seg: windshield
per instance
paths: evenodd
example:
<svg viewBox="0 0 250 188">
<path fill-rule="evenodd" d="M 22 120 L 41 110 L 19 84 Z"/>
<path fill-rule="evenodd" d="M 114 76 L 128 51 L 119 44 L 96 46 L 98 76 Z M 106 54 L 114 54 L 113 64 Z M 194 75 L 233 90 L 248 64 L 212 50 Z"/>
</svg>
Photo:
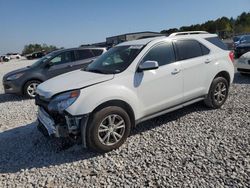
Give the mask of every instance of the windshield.
<svg viewBox="0 0 250 188">
<path fill-rule="evenodd" d="M 35 67 L 39 66 L 44 63 L 49 59 L 52 57 L 56 54 L 58 53 L 55 51 L 53 52 L 52 52 L 43 57 L 31 65 L 31 67 Z"/>
<path fill-rule="evenodd" d="M 88 67 L 84 70 L 86 71 L 99 73 L 106 74 L 114 74 L 119 73 L 125 70 L 132 62 L 140 52 L 144 46 L 140 45 L 134 45 L 132 46 L 119 46 L 112 48 L 97 59 L 92 63 L 88 65 Z"/>
</svg>

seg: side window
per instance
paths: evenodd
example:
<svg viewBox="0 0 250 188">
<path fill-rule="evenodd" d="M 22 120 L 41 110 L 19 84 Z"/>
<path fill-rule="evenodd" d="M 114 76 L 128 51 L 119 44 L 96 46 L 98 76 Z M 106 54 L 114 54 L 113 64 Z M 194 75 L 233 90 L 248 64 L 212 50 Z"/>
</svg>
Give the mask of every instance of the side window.
<svg viewBox="0 0 250 188">
<path fill-rule="evenodd" d="M 214 45 L 224 50 L 228 50 L 228 48 L 225 43 L 224 43 L 217 37 L 209 37 L 211 38 L 207 38 L 205 39 Z"/>
<path fill-rule="evenodd" d="M 176 45 L 178 54 L 178 60 L 183 60 L 198 57 L 203 55 L 203 53 L 199 42 L 194 40 L 178 40 L 180 41 L 176 41 Z"/>
<path fill-rule="evenodd" d="M 57 65 L 66 63 L 74 61 L 74 55 L 73 51 L 67 51 L 69 52 L 64 52 L 60 54 L 53 58 L 50 62 L 51 63 L 54 65 Z"/>
<path fill-rule="evenodd" d="M 85 50 L 77 50 L 76 53 L 76 60 L 82 60 L 94 57 L 95 56 L 92 52 L 92 51 L 88 49 L 83 49 Z"/>
<path fill-rule="evenodd" d="M 146 55 L 143 59 L 143 61 L 147 61 L 148 60 L 153 61 L 157 61 L 159 65 L 160 66 L 165 65 L 171 63 L 175 61 L 175 55 L 172 43 L 162 43 L 152 48 Z"/>
<path fill-rule="evenodd" d="M 99 49 L 95 49 L 97 50 L 92 50 L 93 54 L 96 56 L 100 56 L 103 52 L 103 50 Z"/>
<path fill-rule="evenodd" d="M 200 43 L 200 44 L 202 51 L 203 55 L 206 55 L 210 53 L 210 51 L 207 47 Z"/>
</svg>

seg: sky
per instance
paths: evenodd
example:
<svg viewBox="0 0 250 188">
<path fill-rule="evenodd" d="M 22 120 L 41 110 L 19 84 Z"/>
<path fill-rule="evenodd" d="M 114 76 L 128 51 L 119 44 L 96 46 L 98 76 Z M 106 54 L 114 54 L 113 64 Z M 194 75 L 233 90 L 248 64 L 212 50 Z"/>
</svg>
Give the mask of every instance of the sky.
<svg viewBox="0 0 250 188">
<path fill-rule="evenodd" d="M 53 45 L 66 48 L 80 46 L 78 45 L 99 42 L 103 42 L 108 37 L 125 33 L 144 31 L 154 31 L 158 32 L 165 29 L 187 25 L 202 23 L 208 20 L 215 19 L 224 16 L 235 18 L 243 12 L 250 12 L 250 0 L 105 0 L 34 0 L 0 0 L 0 55 L 10 52 L 21 52 L 25 44 L 35 43 Z"/>
</svg>

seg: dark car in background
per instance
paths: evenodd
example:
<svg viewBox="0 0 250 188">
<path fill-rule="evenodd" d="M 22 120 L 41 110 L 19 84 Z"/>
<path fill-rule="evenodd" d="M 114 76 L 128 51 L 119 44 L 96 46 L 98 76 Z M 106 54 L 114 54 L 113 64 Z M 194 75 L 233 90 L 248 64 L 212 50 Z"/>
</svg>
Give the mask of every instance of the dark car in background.
<svg viewBox="0 0 250 188">
<path fill-rule="evenodd" d="M 26 55 L 26 58 L 29 60 L 41 58 L 46 55 L 46 52 L 44 51 L 40 51 L 42 52 L 36 52 L 29 54 Z"/>
<path fill-rule="evenodd" d="M 3 82 L 5 93 L 10 93 L 24 95 L 30 98 L 34 98 L 36 94 L 36 87 L 42 82 L 58 75 L 85 67 L 89 64 L 95 59 L 99 56 L 106 52 L 106 48 L 96 48 L 92 47 L 90 48 L 75 48 L 59 50 L 50 53 L 40 59 L 32 65 L 21 69 L 16 70 L 6 74 L 3 78 Z"/>
<path fill-rule="evenodd" d="M 235 41 L 235 46 L 234 50 L 235 58 L 239 58 L 242 55 L 250 51 L 250 35 L 243 35 L 243 37 L 242 35 L 236 43 Z"/>
</svg>

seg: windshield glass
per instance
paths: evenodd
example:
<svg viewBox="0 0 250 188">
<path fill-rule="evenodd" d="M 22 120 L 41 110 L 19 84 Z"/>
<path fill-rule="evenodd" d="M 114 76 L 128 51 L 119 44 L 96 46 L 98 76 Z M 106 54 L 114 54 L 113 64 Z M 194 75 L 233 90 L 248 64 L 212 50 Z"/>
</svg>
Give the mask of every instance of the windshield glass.
<svg viewBox="0 0 250 188">
<path fill-rule="evenodd" d="M 43 57 L 31 65 L 31 67 L 35 67 L 39 66 L 44 63 L 46 62 L 46 60 L 50 59 L 52 57 L 56 54 L 58 53 L 55 51 L 53 52 L 52 52 Z"/>
<path fill-rule="evenodd" d="M 119 73 L 125 70 L 132 62 L 140 52 L 144 46 L 140 45 L 134 45 L 132 46 L 119 46 L 112 48 L 97 59 L 92 63 L 88 65 L 88 67 L 84 70 L 86 71 L 99 73 L 106 74 L 114 74 Z"/>
</svg>

